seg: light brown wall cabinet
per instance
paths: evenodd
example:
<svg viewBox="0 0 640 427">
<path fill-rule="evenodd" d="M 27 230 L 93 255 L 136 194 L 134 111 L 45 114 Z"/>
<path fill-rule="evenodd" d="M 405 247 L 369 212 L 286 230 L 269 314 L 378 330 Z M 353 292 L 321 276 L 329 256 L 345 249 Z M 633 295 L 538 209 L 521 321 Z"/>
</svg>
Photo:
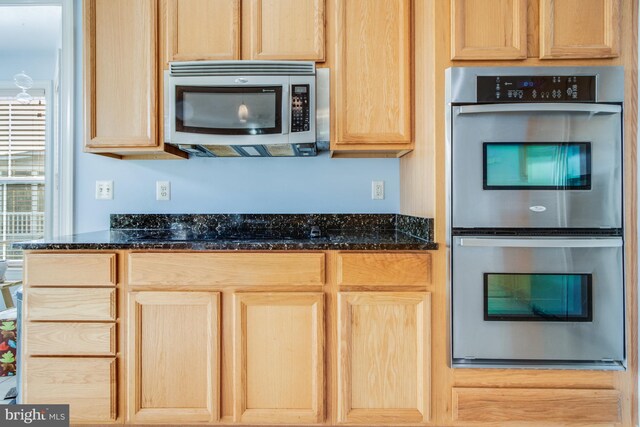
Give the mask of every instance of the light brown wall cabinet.
<svg viewBox="0 0 640 427">
<path fill-rule="evenodd" d="M 334 156 L 350 156 L 357 157 L 367 153 L 373 156 L 388 157 L 401 156 L 413 148 L 412 87 L 412 0 L 403 0 L 379 2 L 367 0 L 347 0 L 335 2 L 334 26 L 336 45 L 332 76 L 333 105 L 332 119 L 335 123 L 335 134 L 331 146 Z"/>
<path fill-rule="evenodd" d="M 131 159 L 186 158 L 187 154 L 164 142 L 163 115 L 163 71 L 170 61 L 202 60 L 265 59 L 325 61 L 324 0 L 83 0 L 84 26 L 84 60 L 85 151 L 114 157 Z"/>
<path fill-rule="evenodd" d="M 158 136 L 162 116 L 158 107 L 159 78 L 157 67 L 157 0 L 83 0 L 84 24 L 84 71 L 85 151 L 119 157 L 128 156 L 154 156 L 175 158 L 184 157 L 179 150 L 164 144 Z"/>
<path fill-rule="evenodd" d="M 619 56 L 620 24 L 620 18 L 619 13 L 622 0 L 540 0 L 540 57 L 544 59 L 565 58 L 611 58 Z"/>
<path fill-rule="evenodd" d="M 244 59 L 267 60 L 306 60 L 324 62 L 325 48 L 324 0 L 160 0 L 165 30 L 165 62 L 187 60 L 223 60 Z"/>
<path fill-rule="evenodd" d="M 538 57 L 542 59 L 584 59 L 613 58 L 619 56 L 620 22 L 620 10 L 621 0 L 451 0 L 451 59 L 456 60 L 517 60 L 529 57 Z M 527 29 L 527 23 L 535 23 L 535 15 L 533 20 L 529 19 L 533 9 L 539 14 L 539 24 Z M 528 44 L 539 46 L 539 52 L 535 49 L 528 51 Z M 539 40 L 532 43 L 531 37 Z"/>
<path fill-rule="evenodd" d="M 242 55 L 244 59 L 267 60 L 303 60 L 323 62 L 325 58 L 325 0 L 245 0 L 244 5 L 248 6 L 250 18 L 247 24 L 245 20 L 245 29 L 249 34 L 249 46 L 242 47 L 248 51 Z"/>
<path fill-rule="evenodd" d="M 241 0 L 161 0 L 161 32 L 164 36 L 165 61 L 224 60 L 240 59 L 240 29 Z"/>
<path fill-rule="evenodd" d="M 129 299 L 128 346 L 133 357 L 129 357 L 127 366 L 128 390 L 128 421 L 138 423 L 152 423 L 213 422 L 219 419 L 219 379 L 220 327 L 219 294 L 215 292 L 130 292 Z"/>
<path fill-rule="evenodd" d="M 495 60 L 525 59 L 527 55 L 527 0 L 451 0 L 452 10 L 452 58 L 458 60 L 490 59 Z"/>
</svg>

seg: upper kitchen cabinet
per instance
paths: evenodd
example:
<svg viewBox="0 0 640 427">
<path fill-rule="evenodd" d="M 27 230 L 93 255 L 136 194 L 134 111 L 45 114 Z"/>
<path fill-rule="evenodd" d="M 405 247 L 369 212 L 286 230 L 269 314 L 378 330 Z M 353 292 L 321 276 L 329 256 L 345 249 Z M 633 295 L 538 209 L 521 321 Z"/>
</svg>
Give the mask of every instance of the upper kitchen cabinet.
<svg viewBox="0 0 640 427">
<path fill-rule="evenodd" d="M 164 68 L 168 68 L 169 61 L 256 59 L 260 60 L 309 60 L 323 62 L 325 49 L 324 28 L 324 0 L 162 0 L 162 37 L 165 48 L 165 61 Z"/>
<path fill-rule="evenodd" d="M 590 59 L 613 58 L 619 56 L 620 14 L 621 0 L 451 0 L 451 60 L 523 60 L 529 57 L 544 59 Z"/>
<path fill-rule="evenodd" d="M 332 75 L 332 116 L 335 120 L 335 137 L 332 137 L 331 146 L 334 156 L 349 157 L 369 156 L 390 157 L 400 156 L 413 149 L 412 120 L 412 62 L 412 0 L 403 0 L 379 2 L 367 0 L 345 0 L 335 2 L 334 31 L 336 47 Z"/>
<path fill-rule="evenodd" d="M 457 60 L 502 60 L 525 59 L 527 55 L 527 0 L 452 0 L 452 24 L 451 39 L 452 59 Z"/>
<path fill-rule="evenodd" d="M 619 14 L 620 6 L 620 0 L 540 0 L 540 55 L 541 59 L 570 58 L 611 58 L 619 56 L 620 24 Z"/>
<path fill-rule="evenodd" d="M 158 102 L 157 37 L 157 0 L 83 0 L 84 24 L 84 73 L 85 151 L 118 157 L 145 158 L 175 158 L 184 157 L 184 153 L 164 143 L 158 138 L 159 124 Z"/>
<path fill-rule="evenodd" d="M 324 18 L 325 0 L 245 0 L 244 4 L 249 6 L 249 23 L 247 31 L 249 35 L 249 46 L 242 46 L 249 51 L 242 55 L 247 59 L 264 60 L 305 60 L 323 62 L 325 58 L 325 31 Z"/>
<path fill-rule="evenodd" d="M 241 0 L 161 0 L 161 31 L 165 52 L 165 69 L 170 61 L 221 60 L 235 60 L 240 59 L 240 46 L 241 28 L 240 24 Z"/>
</svg>

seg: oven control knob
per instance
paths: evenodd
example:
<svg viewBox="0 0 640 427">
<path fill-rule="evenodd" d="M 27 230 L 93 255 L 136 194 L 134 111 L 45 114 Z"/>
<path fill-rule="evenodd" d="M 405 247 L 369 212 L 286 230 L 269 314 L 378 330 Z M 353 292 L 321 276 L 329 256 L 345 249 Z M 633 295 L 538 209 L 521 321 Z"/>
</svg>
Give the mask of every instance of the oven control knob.
<svg viewBox="0 0 640 427">
<path fill-rule="evenodd" d="M 546 211 L 547 208 L 545 206 L 537 205 L 538 206 L 533 206 L 529 207 L 530 210 L 534 212 L 538 213 Z"/>
</svg>

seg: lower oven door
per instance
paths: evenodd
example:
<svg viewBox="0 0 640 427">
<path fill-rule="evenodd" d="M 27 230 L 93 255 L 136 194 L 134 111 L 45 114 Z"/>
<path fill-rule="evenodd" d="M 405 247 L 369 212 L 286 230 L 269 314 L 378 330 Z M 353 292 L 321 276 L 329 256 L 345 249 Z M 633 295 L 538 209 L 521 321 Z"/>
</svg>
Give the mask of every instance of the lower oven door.
<svg viewBox="0 0 640 427">
<path fill-rule="evenodd" d="M 625 358 L 624 339 L 624 310 L 623 245 L 621 237 L 589 238 L 522 237 L 518 238 L 454 236 L 452 250 L 452 282 L 453 358 L 454 366 L 461 366 L 494 362 L 514 365 L 561 364 L 565 365 L 584 364 L 622 366 Z"/>
</svg>

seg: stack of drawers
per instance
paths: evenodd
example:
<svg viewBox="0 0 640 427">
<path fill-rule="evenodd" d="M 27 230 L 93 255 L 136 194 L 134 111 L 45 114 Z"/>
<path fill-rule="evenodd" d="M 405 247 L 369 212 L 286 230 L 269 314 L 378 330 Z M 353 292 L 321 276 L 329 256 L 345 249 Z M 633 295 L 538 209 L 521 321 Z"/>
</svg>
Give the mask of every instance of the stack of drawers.
<svg viewBox="0 0 640 427">
<path fill-rule="evenodd" d="M 116 253 L 68 253 L 33 253 L 25 255 L 25 301 L 23 346 L 24 356 L 23 402 L 34 404 L 70 404 L 71 422 L 100 422 L 116 420 L 116 357 L 117 353 L 116 312 Z"/>
</svg>

